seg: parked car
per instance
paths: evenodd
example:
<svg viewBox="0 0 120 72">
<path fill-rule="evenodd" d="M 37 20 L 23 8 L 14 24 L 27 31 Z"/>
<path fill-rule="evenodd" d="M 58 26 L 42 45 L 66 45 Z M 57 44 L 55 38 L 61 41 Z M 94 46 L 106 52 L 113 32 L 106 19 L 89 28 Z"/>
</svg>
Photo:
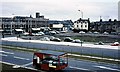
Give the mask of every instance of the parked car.
<svg viewBox="0 0 120 72">
<path fill-rule="evenodd" d="M 67 37 L 63 40 L 66 42 L 72 42 L 74 40 L 69 37 Z"/>
<path fill-rule="evenodd" d="M 95 34 L 99 34 L 99 32 L 95 31 L 96 32 L 92 32 Z"/>
<path fill-rule="evenodd" d="M 30 33 L 27 32 L 23 33 L 23 35 L 30 35 L 28 34 Z"/>
<path fill-rule="evenodd" d="M 82 43 L 84 42 L 78 39 L 76 39 L 72 41 L 75 43 Z"/>
<path fill-rule="evenodd" d="M 94 44 L 96 45 L 104 45 L 104 43 L 100 41 L 97 43 Z"/>
<path fill-rule="evenodd" d="M 113 42 L 115 43 L 111 44 L 111 46 L 120 46 L 119 42 Z"/>
<path fill-rule="evenodd" d="M 43 41 L 49 41 L 51 40 L 47 37 L 44 37 L 40 39 Z"/>
<path fill-rule="evenodd" d="M 102 33 L 105 35 L 106 35 L 110 34 L 107 32 Z"/>
<path fill-rule="evenodd" d="M 51 41 L 56 38 L 54 36 L 50 36 L 49 38 Z"/>
<path fill-rule="evenodd" d="M 39 32 L 36 34 L 43 35 L 44 35 L 44 32 Z"/>
<path fill-rule="evenodd" d="M 60 42 L 62 40 L 59 38 L 55 38 L 50 41 L 53 41 Z"/>
<path fill-rule="evenodd" d="M 86 33 L 83 31 L 78 32 L 81 34 L 82 34 Z"/>
<path fill-rule="evenodd" d="M 55 35 L 57 33 L 55 31 L 51 31 L 49 32 L 51 35 Z"/>
</svg>

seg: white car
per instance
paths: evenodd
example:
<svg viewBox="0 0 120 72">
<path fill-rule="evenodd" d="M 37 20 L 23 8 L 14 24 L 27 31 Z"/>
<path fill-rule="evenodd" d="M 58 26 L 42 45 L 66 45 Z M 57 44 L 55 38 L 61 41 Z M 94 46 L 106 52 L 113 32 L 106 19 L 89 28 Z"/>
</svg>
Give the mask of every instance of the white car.
<svg viewBox="0 0 120 72">
<path fill-rule="evenodd" d="M 23 35 L 30 35 L 28 34 L 30 33 L 27 32 L 23 33 Z"/>
<path fill-rule="evenodd" d="M 84 42 L 78 39 L 76 39 L 72 41 L 75 43 L 82 43 Z"/>
<path fill-rule="evenodd" d="M 36 34 L 40 35 L 44 35 L 44 32 L 39 32 Z"/>
<path fill-rule="evenodd" d="M 81 34 L 82 34 L 86 33 L 83 31 L 78 32 Z"/>
</svg>

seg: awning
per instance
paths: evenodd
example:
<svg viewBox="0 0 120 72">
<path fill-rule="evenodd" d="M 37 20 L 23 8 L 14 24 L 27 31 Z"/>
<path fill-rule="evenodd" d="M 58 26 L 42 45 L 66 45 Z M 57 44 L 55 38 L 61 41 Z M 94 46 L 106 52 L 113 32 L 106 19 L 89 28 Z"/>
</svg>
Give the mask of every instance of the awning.
<svg viewBox="0 0 120 72">
<path fill-rule="evenodd" d="M 32 30 L 40 30 L 40 28 L 32 28 Z"/>
<path fill-rule="evenodd" d="M 14 29 L 17 31 L 24 31 L 21 29 Z"/>
</svg>

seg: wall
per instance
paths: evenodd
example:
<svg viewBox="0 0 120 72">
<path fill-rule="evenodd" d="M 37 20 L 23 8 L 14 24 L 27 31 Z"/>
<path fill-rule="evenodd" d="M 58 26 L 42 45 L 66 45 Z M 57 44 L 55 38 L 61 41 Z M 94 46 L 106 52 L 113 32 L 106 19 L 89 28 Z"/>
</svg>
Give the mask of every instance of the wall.
<svg viewBox="0 0 120 72">
<path fill-rule="evenodd" d="M 85 54 L 99 55 L 100 56 L 105 57 L 120 58 L 120 55 L 119 57 L 120 53 L 118 50 L 112 49 L 108 49 L 94 48 L 84 47 L 70 46 L 57 45 L 51 44 L 36 43 L 26 42 L 21 42 L 7 41 L 2 41 L 2 44 L 5 45 L 20 46 L 21 47 L 32 48 L 45 49 L 56 50 L 60 50 L 70 52 L 75 52 Z"/>
</svg>

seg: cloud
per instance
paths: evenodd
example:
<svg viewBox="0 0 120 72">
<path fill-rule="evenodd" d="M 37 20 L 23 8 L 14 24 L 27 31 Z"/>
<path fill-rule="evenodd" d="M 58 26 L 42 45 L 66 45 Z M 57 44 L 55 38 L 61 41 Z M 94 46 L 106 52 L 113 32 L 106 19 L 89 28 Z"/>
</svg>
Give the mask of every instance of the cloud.
<svg viewBox="0 0 120 72">
<path fill-rule="evenodd" d="M 68 19 L 77 20 L 80 16 L 81 18 L 81 13 L 77 11 L 79 10 L 79 9 L 83 11 L 84 17 L 85 18 L 91 18 L 91 20 L 98 20 L 101 15 L 102 17 L 107 19 L 108 17 L 108 16 L 112 18 L 116 18 L 117 16 L 117 3 L 115 2 L 81 2 L 81 0 L 56 0 L 58 1 L 54 0 L 41 0 L 37 2 L 36 1 L 36 0 L 33 2 L 3 2 L 2 5 L 2 11 L 3 15 L 1 16 L 9 16 L 13 14 L 14 13 L 16 15 L 25 15 L 29 16 L 31 13 L 35 18 L 35 12 L 40 12 L 41 15 L 46 15 L 44 16 L 50 19 L 57 19 L 61 20 Z"/>
</svg>

